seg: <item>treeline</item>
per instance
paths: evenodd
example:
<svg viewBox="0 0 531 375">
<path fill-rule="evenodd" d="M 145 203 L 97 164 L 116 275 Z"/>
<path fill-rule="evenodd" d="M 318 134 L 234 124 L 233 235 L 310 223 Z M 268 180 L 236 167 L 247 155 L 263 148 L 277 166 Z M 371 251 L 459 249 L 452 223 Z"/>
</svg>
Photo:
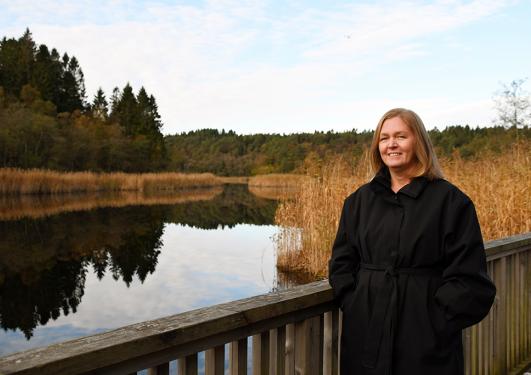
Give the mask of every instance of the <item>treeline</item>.
<svg viewBox="0 0 531 375">
<path fill-rule="evenodd" d="M 123 171 L 130 172 L 165 171 L 190 172 L 210 172 L 219 175 L 253 175 L 271 173 L 304 172 L 338 155 L 344 155 L 348 161 L 362 154 L 372 140 L 372 131 L 322 132 L 282 135 L 278 134 L 239 135 L 232 131 L 219 131 L 215 129 L 205 129 L 163 137 L 161 131 L 162 123 L 155 98 L 142 87 L 137 93 L 128 83 L 123 89 L 115 88 L 108 100 L 101 87 L 91 102 L 87 102 L 83 72 L 77 59 L 42 45 L 37 47 L 28 29 L 20 39 L 1 39 L 0 44 L 0 167 L 43 168 L 64 171 L 76 171 L 87 170 L 99 172 Z M 518 128 L 501 125 L 487 128 L 472 128 L 468 126 L 452 126 L 441 130 L 433 129 L 430 133 L 440 156 L 447 157 L 456 154 L 466 158 L 473 157 L 484 151 L 501 152 L 519 140 L 528 141 L 530 136 L 529 128 L 525 126 Z"/>
<path fill-rule="evenodd" d="M 0 42 L 0 167 L 43 168 L 65 171 L 77 171 L 81 170 L 141 172 L 163 170 L 167 163 L 163 137 L 161 130 L 162 124 L 155 98 L 142 87 L 136 94 L 128 83 L 122 90 L 116 87 L 108 101 L 101 87 L 91 102 L 87 102 L 83 72 L 75 56 L 70 57 L 67 53 L 61 54 L 54 48 L 50 50 L 46 45 L 36 46 L 30 31 L 26 30 L 22 37 L 8 39 L 4 37 Z"/>
<path fill-rule="evenodd" d="M 321 132 L 284 135 L 272 134 L 239 135 L 231 131 L 226 132 L 213 129 L 204 129 L 165 137 L 169 158 L 169 169 L 185 172 L 210 172 L 220 175 L 252 175 L 270 173 L 304 172 L 337 156 L 344 156 L 348 161 L 357 158 L 370 146 L 373 131 L 353 131 L 339 133 L 331 132 Z M 530 141 L 531 131 L 527 126 L 522 128 L 497 126 L 480 128 L 467 126 L 451 126 L 441 130 L 436 129 L 428 131 L 440 157 L 452 157 L 458 155 L 464 158 L 471 158 L 486 152 L 502 152 L 518 141 Z"/>
</svg>

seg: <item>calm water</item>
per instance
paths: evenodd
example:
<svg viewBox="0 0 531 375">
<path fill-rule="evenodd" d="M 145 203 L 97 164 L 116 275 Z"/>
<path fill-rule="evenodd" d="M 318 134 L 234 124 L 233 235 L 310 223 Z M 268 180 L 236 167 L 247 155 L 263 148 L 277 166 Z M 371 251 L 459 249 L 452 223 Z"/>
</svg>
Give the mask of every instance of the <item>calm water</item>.
<svg viewBox="0 0 531 375">
<path fill-rule="evenodd" d="M 0 324 L 0 356 L 27 349 L 96 333 L 130 324 L 263 293 L 295 283 L 276 272 L 273 239 L 277 228 L 272 224 L 277 201 L 250 194 L 246 186 L 229 186 L 223 189 L 198 191 L 188 194 L 147 199 L 139 196 L 91 197 L 69 197 L 60 201 L 27 199 L 20 201 L 0 201 Z"/>
</svg>

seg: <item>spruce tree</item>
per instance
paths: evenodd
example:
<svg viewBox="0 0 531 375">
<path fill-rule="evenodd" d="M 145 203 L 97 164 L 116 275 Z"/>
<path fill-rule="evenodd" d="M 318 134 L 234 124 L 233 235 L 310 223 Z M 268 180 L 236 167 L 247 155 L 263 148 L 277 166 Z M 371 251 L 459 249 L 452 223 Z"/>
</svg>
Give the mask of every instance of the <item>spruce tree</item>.
<svg viewBox="0 0 531 375">
<path fill-rule="evenodd" d="M 92 111 L 94 117 L 98 118 L 103 121 L 106 121 L 108 117 L 108 104 L 103 91 L 101 87 L 100 87 L 97 92 L 95 96 L 91 107 Z"/>
</svg>

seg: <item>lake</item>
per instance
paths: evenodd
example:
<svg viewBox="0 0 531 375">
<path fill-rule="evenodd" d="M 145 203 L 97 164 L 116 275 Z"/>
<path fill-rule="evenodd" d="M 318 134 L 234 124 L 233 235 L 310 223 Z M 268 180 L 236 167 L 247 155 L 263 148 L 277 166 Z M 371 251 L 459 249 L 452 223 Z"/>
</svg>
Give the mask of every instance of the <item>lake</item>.
<svg viewBox="0 0 531 375">
<path fill-rule="evenodd" d="M 81 196 L 0 198 L 0 325 L 0 356 L 100 332 L 139 322 L 268 292 L 307 281 L 276 272 L 274 239 L 278 228 L 272 223 L 278 202 L 271 190 L 249 192 L 247 185 L 227 185 L 223 188 L 199 189 L 172 195 L 146 197 L 138 193 Z"/>
</svg>

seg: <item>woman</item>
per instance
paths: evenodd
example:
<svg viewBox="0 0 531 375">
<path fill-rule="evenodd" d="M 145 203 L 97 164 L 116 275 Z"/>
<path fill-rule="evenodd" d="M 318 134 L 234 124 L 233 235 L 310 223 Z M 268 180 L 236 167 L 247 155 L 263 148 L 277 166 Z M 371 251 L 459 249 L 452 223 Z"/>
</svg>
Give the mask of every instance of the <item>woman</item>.
<svg viewBox="0 0 531 375">
<path fill-rule="evenodd" d="M 443 178 L 431 143 L 421 119 L 411 110 L 396 108 L 385 113 L 377 126 L 371 147 L 371 163 L 376 174 L 370 182 L 362 186 L 345 200 L 329 265 L 329 279 L 335 298 L 343 312 L 343 321 L 341 343 L 341 375 L 381 374 L 404 375 L 455 375 L 464 374 L 461 330 L 482 320 L 487 314 L 493 302 L 496 290 L 486 271 L 486 260 L 481 233 L 474 206 L 469 197 Z"/>
</svg>

